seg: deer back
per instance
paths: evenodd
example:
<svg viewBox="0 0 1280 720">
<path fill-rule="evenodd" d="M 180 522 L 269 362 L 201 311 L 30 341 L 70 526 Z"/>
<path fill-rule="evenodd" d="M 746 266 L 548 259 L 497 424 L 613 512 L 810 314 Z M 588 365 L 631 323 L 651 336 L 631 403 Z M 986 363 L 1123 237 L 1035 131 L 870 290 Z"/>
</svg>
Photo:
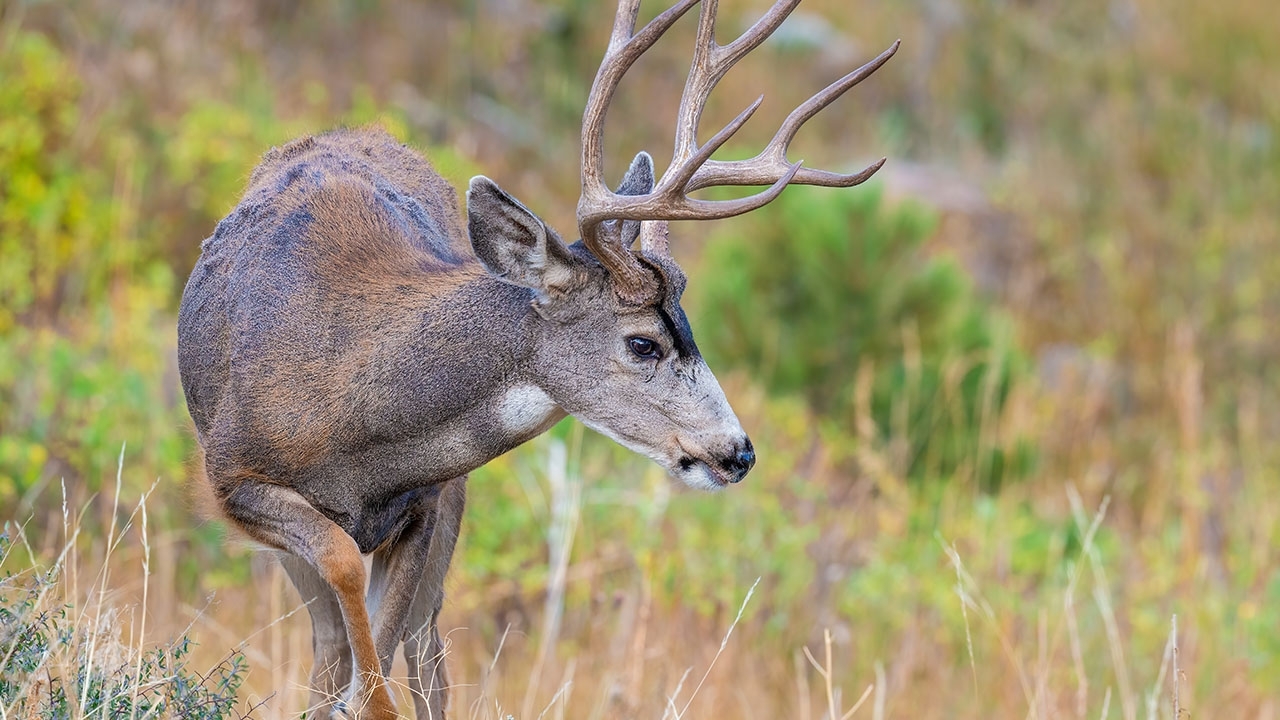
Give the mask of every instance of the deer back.
<svg viewBox="0 0 1280 720">
<path fill-rule="evenodd" d="M 504 292 L 504 285 L 478 281 L 486 275 L 471 251 L 452 189 L 421 156 L 379 130 L 343 130 L 299 140 L 269 152 L 253 174 L 241 203 L 202 245 L 202 253 L 185 290 L 179 318 L 179 365 L 189 407 L 221 495 L 241 476 L 267 476 L 281 482 L 331 461 L 336 453 L 350 455 L 393 447 L 401 435 L 454 415 L 513 361 L 474 346 L 502 325 L 503 317 L 459 310 L 478 303 L 467 294 Z M 382 464 L 433 466 L 412 455 L 387 449 Z"/>
</svg>

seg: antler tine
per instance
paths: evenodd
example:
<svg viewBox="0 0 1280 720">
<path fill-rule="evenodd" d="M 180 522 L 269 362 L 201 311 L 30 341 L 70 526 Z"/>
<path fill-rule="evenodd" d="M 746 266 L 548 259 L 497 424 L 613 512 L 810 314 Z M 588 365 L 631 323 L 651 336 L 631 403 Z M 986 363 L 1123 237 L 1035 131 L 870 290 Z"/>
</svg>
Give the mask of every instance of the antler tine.
<svg viewBox="0 0 1280 720">
<path fill-rule="evenodd" d="M 786 160 L 786 153 L 790 143 L 803 124 L 851 88 L 876 71 L 896 53 L 902 42 L 898 39 L 887 49 L 871 61 L 826 87 L 790 113 L 765 149 L 753 159 L 734 161 L 707 161 L 694 174 L 685 187 L 686 192 L 713 186 L 734 185 L 770 185 L 791 165 Z M 883 158 L 857 173 L 843 174 L 807 168 L 796 174 L 793 183 L 831 187 L 847 187 L 865 182 L 886 162 Z"/>
<path fill-rule="evenodd" d="M 718 8 L 718 0 L 703 0 L 691 64 L 677 114 L 673 158 L 669 167 L 675 167 L 688 160 L 697 150 L 697 130 L 706 101 L 719 78 L 715 71 L 714 53 L 718 48 L 714 38 L 716 13 Z"/>
<path fill-rule="evenodd" d="M 692 152 L 680 163 L 672 165 L 659 181 L 655 189 L 655 195 L 667 192 L 682 192 L 685 186 L 702 165 L 744 125 L 761 105 L 765 97 L 761 95 L 700 148 L 692 148 Z"/>
<path fill-rule="evenodd" d="M 675 145 L 671 169 L 687 163 L 697 151 L 697 132 L 701 117 L 710 94 L 721 79 L 738 61 L 770 36 L 800 2 L 800 0 L 780 0 L 750 28 L 728 45 L 719 45 L 715 40 L 715 21 L 719 0 L 704 0 L 690 69 L 677 117 Z"/>
<path fill-rule="evenodd" d="M 633 32 L 641 0 L 620 0 L 609 46 L 594 79 L 584 111 L 582 133 L 582 191 L 584 200 L 591 194 L 608 193 L 603 178 L 603 136 L 605 117 L 614 93 L 623 76 L 640 56 L 654 44 L 697 0 L 684 0 L 656 17 L 637 33 Z"/>
<path fill-rule="evenodd" d="M 669 219 L 721 219 L 748 212 L 772 202 L 792 180 L 801 169 L 801 161 L 789 166 L 788 171 L 769 188 L 763 192 L 740 199 L 724 201 L 708 201 L 686 198 L 682 204 L 668 214 Z M 670 257 L 667 219 L 642 221 L 639 235 L 642 251 L 650 255 L 662 257 Z"/>
</svg>

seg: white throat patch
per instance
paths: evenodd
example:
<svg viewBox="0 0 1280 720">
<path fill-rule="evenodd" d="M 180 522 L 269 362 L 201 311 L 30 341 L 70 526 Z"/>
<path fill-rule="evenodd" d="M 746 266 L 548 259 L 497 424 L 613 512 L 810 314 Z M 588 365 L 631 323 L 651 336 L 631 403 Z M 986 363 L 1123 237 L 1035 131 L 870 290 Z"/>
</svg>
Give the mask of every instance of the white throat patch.
<svg viewBox="0 0 1280 720">
<path fill-rule="evenodd" d="M 563 412 L 547 394 L 537 387 L 530 385 L 514 386 L 506 392 L 498 406 L 498 416 L 503 429 L 514 435 L 536 434 L 546 429 L 563 416 Z"/>
</svg>

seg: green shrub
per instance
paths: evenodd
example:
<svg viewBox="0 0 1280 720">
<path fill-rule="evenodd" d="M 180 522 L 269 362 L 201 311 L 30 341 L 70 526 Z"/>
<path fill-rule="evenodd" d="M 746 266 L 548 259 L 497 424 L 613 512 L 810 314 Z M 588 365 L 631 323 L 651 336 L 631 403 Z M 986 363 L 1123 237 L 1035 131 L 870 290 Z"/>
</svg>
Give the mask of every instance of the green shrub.
<svg viewBox="0 0 1280 720">
<path fill-rule="evenodd" d="M 962 270 L 949 258 L 924 256 L 921 247 L 932 231 L 934 219 L 917 207 L 886 208 L 875 187 L 850 192 L 792 188 L 775 204 L 715 237 L 708 246 L 696 289 L 700 339 L 715 366 L 745 367 L 773 393 L 802 395 L 815 410 L 853 433 L 858 407 L 856 385 L 860 373 L 870 373 L 869 412 L 881 437 L 898 461 L 897 471 L 912 477 L 950 477 L 963 469 L 991 489 L 1010 472 L 1006 449 L 993 438 L 997 418 L 1024 363 L 1010 344 L 1008 321 L 982 304 Z"/>
</svg>

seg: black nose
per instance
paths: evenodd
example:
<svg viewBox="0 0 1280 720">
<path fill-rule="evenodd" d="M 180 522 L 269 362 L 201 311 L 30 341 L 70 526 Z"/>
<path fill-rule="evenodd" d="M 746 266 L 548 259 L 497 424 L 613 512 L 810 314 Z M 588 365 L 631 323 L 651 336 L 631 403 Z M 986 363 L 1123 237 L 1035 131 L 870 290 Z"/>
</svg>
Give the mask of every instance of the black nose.
<svg viewBox="0 0 1280 720">
<path fill-rule="evenodd" d="M 731 482 L 737 483 L 743 479 L 755 464 L 755 454 L 753 446 L 749 438 L 744 438 L 743 443 L 733 454 L 723 461 L 723 468 L 732 475 Z"/>
</svg>

